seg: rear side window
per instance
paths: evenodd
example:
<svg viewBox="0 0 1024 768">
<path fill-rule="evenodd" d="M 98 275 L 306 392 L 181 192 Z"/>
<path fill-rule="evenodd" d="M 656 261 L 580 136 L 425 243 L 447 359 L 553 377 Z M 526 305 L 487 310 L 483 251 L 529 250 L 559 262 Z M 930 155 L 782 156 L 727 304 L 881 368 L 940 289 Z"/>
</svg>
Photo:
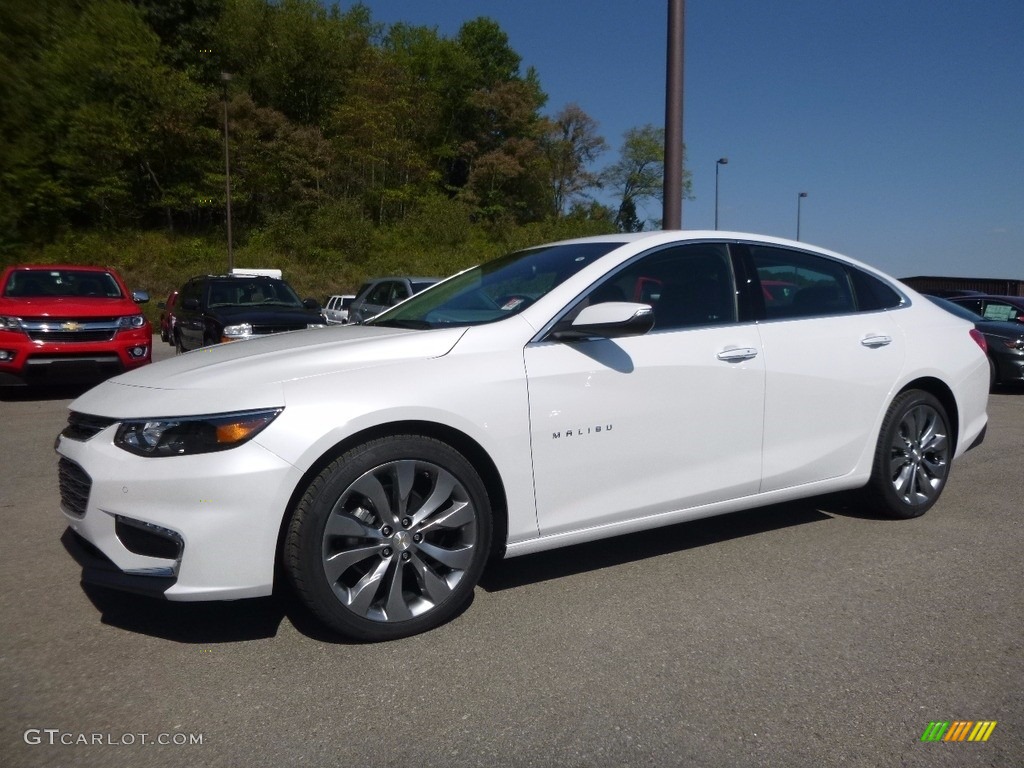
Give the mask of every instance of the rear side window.
<svg viewBox="0 0 1024 768">
<path fill-rule="evenodd" d="M 843 264 L 823 257 L 789 249 L 752 245 L 750 252 L 760 283 L 767 319 L 782 319 L 851 313 L 856 311 L 852 283 Z"/>
<path fill-rule="evenodd" d="M 900 306 L 903 300 L 899 293 L 880 279 L 853 267 L 847 267 L 853 283 L 858 311 L 873 311 L 894 308 Z"/>
</svg>

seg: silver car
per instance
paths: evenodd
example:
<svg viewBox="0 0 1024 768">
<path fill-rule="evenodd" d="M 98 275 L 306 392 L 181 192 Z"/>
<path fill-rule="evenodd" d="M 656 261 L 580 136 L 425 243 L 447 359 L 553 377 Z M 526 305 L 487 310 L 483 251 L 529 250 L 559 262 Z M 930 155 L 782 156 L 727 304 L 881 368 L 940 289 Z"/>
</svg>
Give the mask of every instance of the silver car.
<svg viewBox="0 0 1024 768">
<path fill-rule="evenodd" d="M 348 323 L 361 323 L 438 282 L 440 278 L 430 277 L 413 277 L 404 276 L 371 279 L 362 285 L 350 307 Z"/>
</svg>

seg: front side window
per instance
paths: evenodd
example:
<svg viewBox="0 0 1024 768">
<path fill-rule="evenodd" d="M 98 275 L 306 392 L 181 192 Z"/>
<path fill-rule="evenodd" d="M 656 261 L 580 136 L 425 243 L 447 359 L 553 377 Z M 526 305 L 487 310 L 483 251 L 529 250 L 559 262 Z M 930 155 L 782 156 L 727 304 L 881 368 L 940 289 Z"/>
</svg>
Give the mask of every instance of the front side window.
<svg viewBox="0 0 1024 768">
<path fill-rule="evenodd" d="M 648 254 L 633 262 L 595 287 L 579 307 L 610 301 L 620 301 L 650 304 L 654 310 L 655 320 L 654 331 L 710 326 L 737 322 L 736 294 L 727 246 L 719 243 L 696 243 L 671 247 Z"/>
</svg>

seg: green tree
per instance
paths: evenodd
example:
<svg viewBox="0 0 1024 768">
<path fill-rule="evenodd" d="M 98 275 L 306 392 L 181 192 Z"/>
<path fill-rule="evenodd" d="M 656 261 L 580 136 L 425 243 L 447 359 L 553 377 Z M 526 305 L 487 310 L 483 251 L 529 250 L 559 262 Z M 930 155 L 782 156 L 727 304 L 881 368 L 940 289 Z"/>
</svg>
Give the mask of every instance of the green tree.
<svg viewBox="0 0 1024 768">
<path fill-rule="evenodd" d="M 589 170 L 589 166 L 608 148 L 605 139 L 597 134 L 597 123 L 576 104 L 572 102 L 548 122 L 544 144 L 545 153 L 549 167 L 552 209 L 553 216 L 561 217 L 569 204 L 577 202 L 588 190 L 599 186 L 600 180 L 597 174 Z"/>
<path fill-rule="evenodd" d="M 664 175 L 664 129 L 650 124 L 641 127 L 629 129 L 625 134 L 619 160 L 603 172 L 604 183 L 618 193 L 619 203 L 616 224 L 621 231 L 641 231 L 648 223 L 638 217 L 638 206 L 646 200 L 661 200 L 663 195 Z M 692 186 L 690 173 L 684 170 L 683 195 L 689 198 Z"/>
</svg>

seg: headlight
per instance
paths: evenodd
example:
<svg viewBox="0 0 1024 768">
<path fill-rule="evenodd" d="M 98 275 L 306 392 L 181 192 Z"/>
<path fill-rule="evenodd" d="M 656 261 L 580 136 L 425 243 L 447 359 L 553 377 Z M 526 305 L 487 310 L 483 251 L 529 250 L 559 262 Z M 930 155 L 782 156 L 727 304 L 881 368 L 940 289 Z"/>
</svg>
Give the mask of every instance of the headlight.
<svg viewBox="0 0 1024 768">
<path fill-rule="evenodd" d="M 117 429 L 114 440 L 116 446 L 137 455 L 149 457 L 160 457 L 198 454 L 226 450 L 245 443 L 272 422 L 283 409 L 282 408 L 217 415 L 145 420 L 133 420 L 122 422 Z"/>
<path fill-rule="evenodd" d="M 141 328 L 145 325 L 145 317 L 140 314 L 136 315 L 124 316 L 118 318 L 118 328 L 122 329 Z"/>
<path fill-rule="evenodd" d="M 23 331 L 22 323 L 20 318 L 11 316 L 0 316 L 0 330 L 17 331 Z"/>
<path fill-rule="evenodd" d="M 229 325 L 224 327 L 222 333 L 222 338 L 226 340 L 235 340 L 247 338 L 252 335 L 252 325 L 249 323 L 240 323 L 242 324 Z"/>
<path fill-rule="evenodd" d="M 324 323 L 309 323 L 311 324 L 307 324 L 306 328 L 308 329 L 315 328 L 324 328 L 328 326 Z"/>
</svg>

